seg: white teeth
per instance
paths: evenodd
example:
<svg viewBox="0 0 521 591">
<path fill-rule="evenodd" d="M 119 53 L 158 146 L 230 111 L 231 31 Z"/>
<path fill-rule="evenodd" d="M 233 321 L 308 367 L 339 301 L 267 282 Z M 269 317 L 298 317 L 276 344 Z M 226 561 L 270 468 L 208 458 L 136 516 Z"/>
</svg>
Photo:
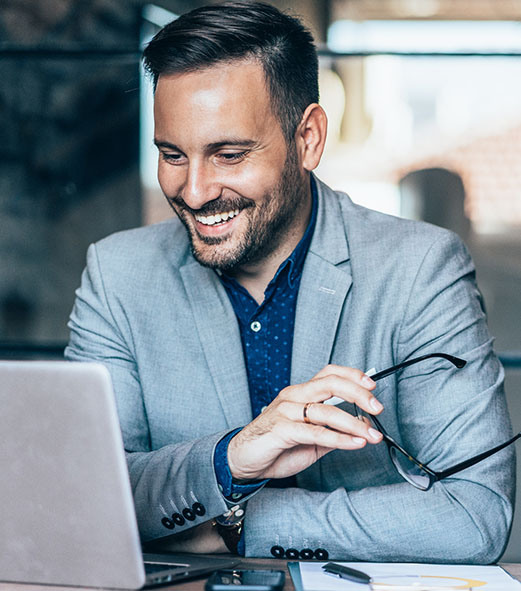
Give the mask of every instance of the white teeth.
<svg viewBox="0 0 521 591">
<path fill-rule="evenodd" d="M 232 218 L 239 214 L 239 209 L 234 209 L 236 210 L 225 212 L 219 213 L 214 215 L 206 216 L 196 215 L 195 218 L 198 222 L 209 226 L 217 224 Z"/>
</svg>

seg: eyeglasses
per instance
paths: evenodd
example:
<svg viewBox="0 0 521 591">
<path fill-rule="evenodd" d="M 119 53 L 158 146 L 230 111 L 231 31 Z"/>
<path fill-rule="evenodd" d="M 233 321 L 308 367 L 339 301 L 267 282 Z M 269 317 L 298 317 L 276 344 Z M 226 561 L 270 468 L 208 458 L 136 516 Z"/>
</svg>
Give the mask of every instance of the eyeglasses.
<svg viewBox="0 0 521 591">
<path fill-rule="evenodd" d="M 408 482 L 415 487 L 423 491 L 429 490 L 435 482 L 450 476 L 480 462 L 510 445 L 521 437 L 521 432 L 505 442 L 442 471 L 435 471 L 419 461 L 396 442 L 386 431 L 378 419 L 372 415 L 366 415 L 355 405 L 356 414 L 359 419 L 368 418 L 381 433 L 387 446 L 390 458 L 398 473 Z M 406 361 L 370 376 L 372 380 L 377 381 L 390 375 L 406 367 L 431 358 L 443 358 L 459 369 L 463 368 L 466 364 L 465 360 L 443 353 L 433 353 Z"/>
</svg>

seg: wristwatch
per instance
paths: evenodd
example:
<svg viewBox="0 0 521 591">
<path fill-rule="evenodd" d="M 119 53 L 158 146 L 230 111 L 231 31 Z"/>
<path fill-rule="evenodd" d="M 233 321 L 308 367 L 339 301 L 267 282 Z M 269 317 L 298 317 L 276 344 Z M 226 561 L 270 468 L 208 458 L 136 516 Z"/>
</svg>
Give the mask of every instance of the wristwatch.
<svg viewBox="0 0 521 591">
<path fill-rule="evenodd" d="M 243 522 L 245 515 L 246 502 L 232 507 L 222 515 L 216 517 L 213 524 L 230 552 L 234 554 L 238 554 L 238 545 L 241 538 L 243 527 Z"/>
</svg>

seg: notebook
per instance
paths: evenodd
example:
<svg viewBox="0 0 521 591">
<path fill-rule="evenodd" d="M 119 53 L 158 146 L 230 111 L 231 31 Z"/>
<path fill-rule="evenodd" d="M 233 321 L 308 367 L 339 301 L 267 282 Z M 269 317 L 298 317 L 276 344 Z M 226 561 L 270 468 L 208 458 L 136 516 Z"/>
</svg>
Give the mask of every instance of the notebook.
<svg viewBox="0 0 521 591">
<path fill-rule="evenodd" d="M 176 582 L 237 564 L 236 557 L 211 557 L 169 554 L 142 554 L 132 495 L 110 376 L 102 364 L 53 361 L 0 361 L 0 581 L 132 589 Z"/>
</svg>

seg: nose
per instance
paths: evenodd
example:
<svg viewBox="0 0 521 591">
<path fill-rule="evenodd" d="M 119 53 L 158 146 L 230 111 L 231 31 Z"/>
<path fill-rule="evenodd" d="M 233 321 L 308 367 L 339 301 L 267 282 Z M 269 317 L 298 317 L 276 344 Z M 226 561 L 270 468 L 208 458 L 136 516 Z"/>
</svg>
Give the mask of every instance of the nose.
<svg viewBox="0 0 521 591">
<path fill-rule="evenodd" d="M 191 208 L 195 210 L 201 209 L 205 204 L 218 198 L 221 193 L 221 187 L 218 181 L 217 176 L 210 163 L 198 161 L 192 161 L 188 166 L 185 181 L 181 190 L 181 196 L 184 202 Z"/>
</svg>

